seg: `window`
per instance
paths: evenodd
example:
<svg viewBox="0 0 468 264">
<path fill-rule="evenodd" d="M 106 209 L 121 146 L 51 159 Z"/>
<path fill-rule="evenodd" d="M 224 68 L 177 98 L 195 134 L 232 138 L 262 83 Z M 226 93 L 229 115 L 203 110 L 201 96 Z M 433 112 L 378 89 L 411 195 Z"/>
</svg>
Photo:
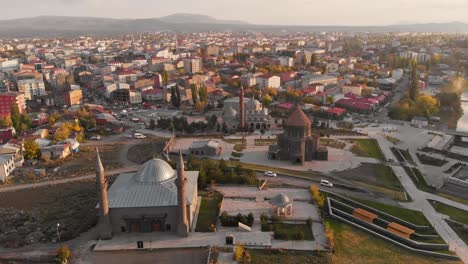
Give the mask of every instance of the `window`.
<svg viewBox="0 0 468 264">
<path fill-rule="evenodd" d="M 166 231 L 170 231 L 171 229 L 171 225 L 170 224 L 166 224 Z"/>
<path fill-rule="evenodd" d="M 125 226 L 121 226 L 120 230 L 121 228 L 121 232 L 126 232 L 126 227 Z"/>
</svg>

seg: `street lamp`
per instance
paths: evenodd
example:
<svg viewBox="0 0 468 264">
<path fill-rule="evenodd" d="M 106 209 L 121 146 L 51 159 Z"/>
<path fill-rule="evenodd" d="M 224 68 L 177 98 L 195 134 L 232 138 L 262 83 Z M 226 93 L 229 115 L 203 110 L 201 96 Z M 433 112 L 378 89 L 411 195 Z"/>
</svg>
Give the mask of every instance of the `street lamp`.
<svg viewBox="0 0 468 264">
<path fill-rule="evenodd" d="M 61 240 L 60 233 L 60 223 L 57 223 L 56 227 L 57 241 L 60 241 Z"/>
</svg>

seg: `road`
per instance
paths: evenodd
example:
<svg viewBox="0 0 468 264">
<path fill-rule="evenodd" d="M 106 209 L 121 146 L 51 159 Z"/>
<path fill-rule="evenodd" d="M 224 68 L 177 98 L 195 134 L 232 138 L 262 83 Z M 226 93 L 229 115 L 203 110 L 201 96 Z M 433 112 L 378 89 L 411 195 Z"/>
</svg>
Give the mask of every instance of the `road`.
<svg viewBox="0 0 468 264">
<path fill-rule="evenodd" d="M 52 180 L 34 183 L 11 186 L 0 187 L 0 192 L 6 192 L 22 190 L 54 185 L 68 183 L 78 181 L 93 179 L 96 177 L 94 173 L 82 176 L 77 177 L 62 179 Z M 137 171 L 137 167 L 133 166 L 124 167 L 117 169 L 105 171 L 106 176 L 124 173 Z"/>
<path fill-rule="evenodd" d="M 364 192 L 349 190 L 351 189 L 336 187 L 338 186 L 330 187 L 320 185 L 315 181 L 279 174 L 277 177 L 272 177 L 264 176 L 262 172 L 258 172 L 257 175 L 258 179 L 266 180 L 272 185 L 288 185 L 296 187 L 307 188 L 312 184 L 317 184 L 321 190 L 330 191 L 344 195 L 346 195 L 364 199 L 372 199 L 379 202 L 391 205 L 397 205 L 399 204 L 389 197 L 376 193 L 370 191 Z"/>
</svg>

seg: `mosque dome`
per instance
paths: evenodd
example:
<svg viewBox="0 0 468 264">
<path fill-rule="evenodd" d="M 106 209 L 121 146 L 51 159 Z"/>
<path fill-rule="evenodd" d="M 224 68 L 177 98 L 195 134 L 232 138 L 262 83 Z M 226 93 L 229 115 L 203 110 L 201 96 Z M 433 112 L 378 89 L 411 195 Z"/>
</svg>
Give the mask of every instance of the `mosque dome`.
<svg viewBox="0 0 468 264">
<path fill-rule="evenodd" d="M 144 163 L 133 177 L 136 182 L 144 184 L 155 184 L 164 182 L 173 179 L 175 179 L 177 175 L 175 171 L 166 161 L 159 159 L 153 158 Z"/>
</svg>

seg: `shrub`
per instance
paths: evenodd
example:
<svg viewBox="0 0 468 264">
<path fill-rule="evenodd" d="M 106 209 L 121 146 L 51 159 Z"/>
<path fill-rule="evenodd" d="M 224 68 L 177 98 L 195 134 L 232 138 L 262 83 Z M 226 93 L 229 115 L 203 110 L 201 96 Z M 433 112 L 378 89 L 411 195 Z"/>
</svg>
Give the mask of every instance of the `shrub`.
<svg viewBox="0 0 468 264">
<path fill-rule="evenodd" d="M 298 231 L 293 235 L 293 239 L 296 240 L 304 240 L 304 232 L 302 231 Z"/>
<path fill-rule="evenodd" d="M 260 217 L 260 222 L 261 220 L 262 225 L 265 224 L 269 223 L 268 222 L 268 216 L 264 213 L 262 213 Z"/>
<path fill-rule="evenodd" d="M 63 263 L 67 263 L 68 259 L 69 258 L 71 253 L 67 245 L 63 245 L 65 246 L 61 246 L 57 251 L 55 259 L 55 263 L 61 264 Z"/>
<path fill-rule="evenodd" d="M 312 196 L 314 200 L 318 206 L 319 208 L 323 208 L 325 201 L 325 197 L 321 194 L 319 188 L 316 186 L 318 185 L 310 185 L 310 191 Z"/>
<path fill-rule="evenodd" d="M 275 230 L 274 234 L 274 238 L 280 240 L 287 240 L 287 234 L 284 230 L 280 229 L 276 230 Z"/>
<path fill-rule="evenodd" d="M 229 214 L 225 211 L 224 210 L 220 216 L 220 219 L 222 226 L 229 227 L 237 227 L 239 222 L 251 227 L 252 226 L 254 221 L 254 217 L 252 213 L 249 213 L 249 215 L 243 215 L 240 213 L 235 216 L 227 215 Z"/>
<path fill-rule="evenodd" d="M 279 216 L 275 215 L 271 217 L 271 221 L 275 224 L 279 224 L 283 223 L 283 219 Z"/>
</svg>

